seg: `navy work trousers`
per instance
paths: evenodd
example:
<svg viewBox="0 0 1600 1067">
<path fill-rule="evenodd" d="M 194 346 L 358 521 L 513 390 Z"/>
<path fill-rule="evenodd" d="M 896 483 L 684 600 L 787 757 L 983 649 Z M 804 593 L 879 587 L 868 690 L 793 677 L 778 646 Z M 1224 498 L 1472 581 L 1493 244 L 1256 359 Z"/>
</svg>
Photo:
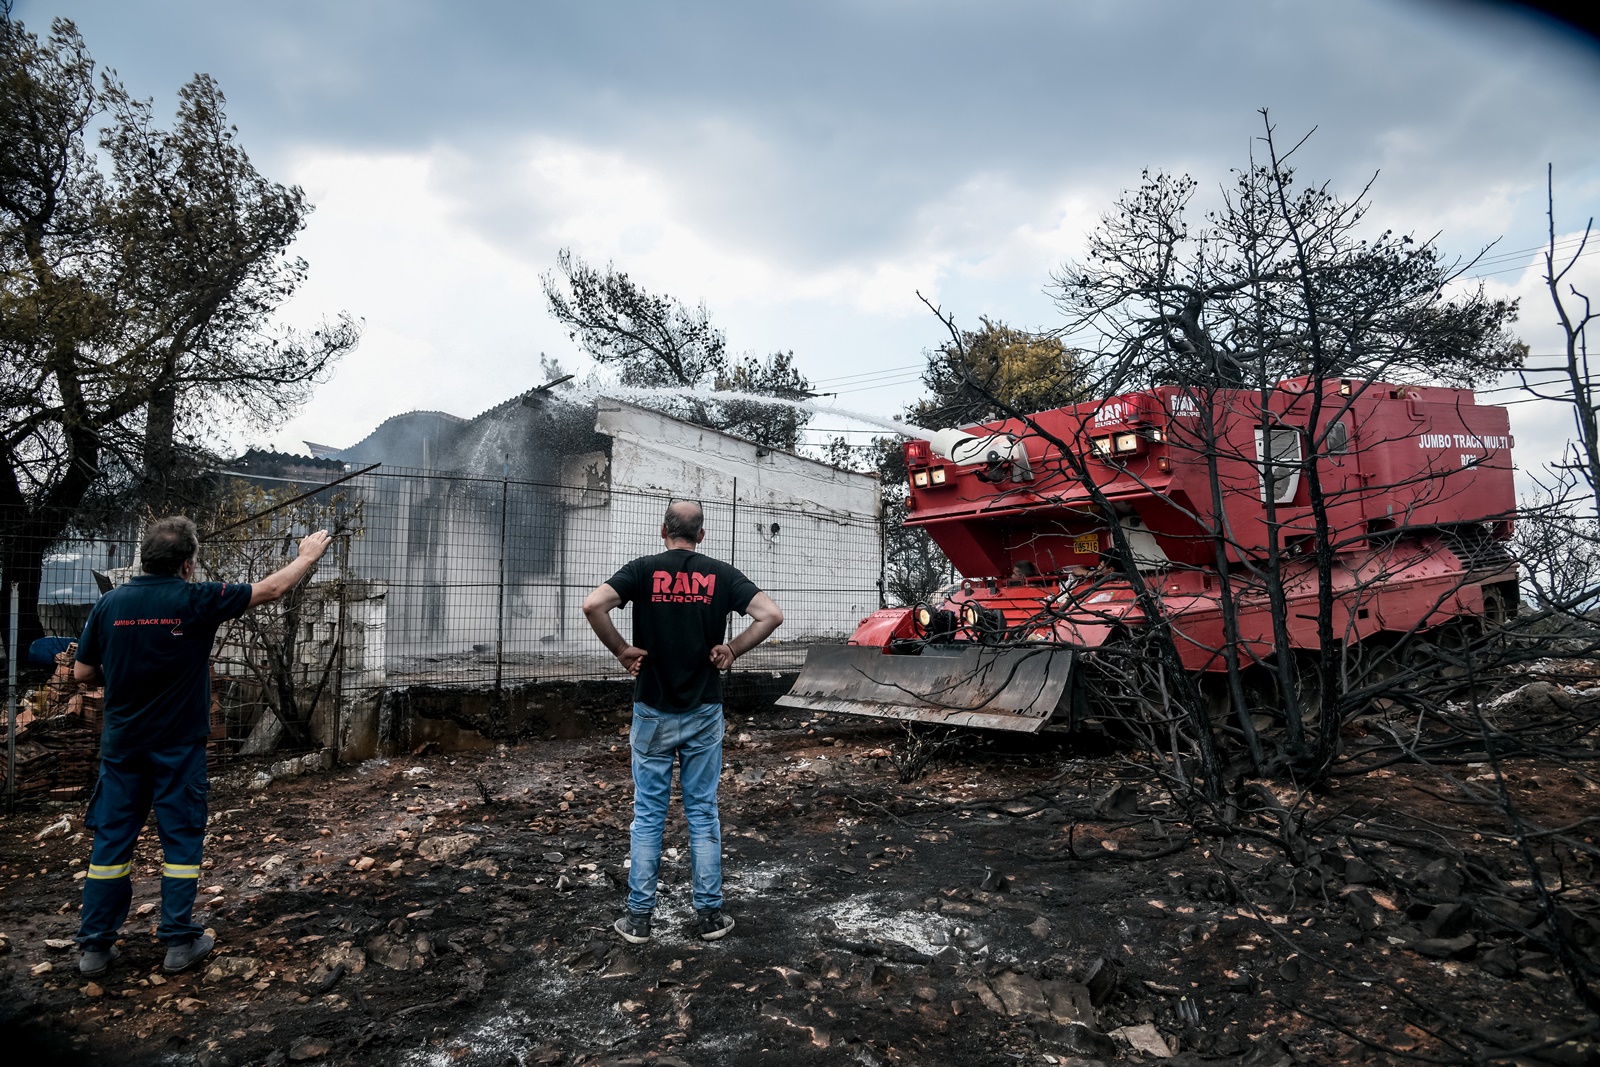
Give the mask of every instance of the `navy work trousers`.
<svg viewBox="0 0 1600 1067">
<path fill-rule="evenodd" d="M 137 840 L 153 806 L 163 851 L 162 906 L 158 938 L 170 945 L 186 945 L 204 931 L 192 918 L 199 876 L 207 814 L 206 746 L 202 742 L 102 757 L 100 774 L 85 815 L 85 827 L 94 831 L 93 850 L 85 883 L 78 943 L 86 949 L 105 949 L 117 940 L 131 902 L 131 861 Z"/>
</svg>

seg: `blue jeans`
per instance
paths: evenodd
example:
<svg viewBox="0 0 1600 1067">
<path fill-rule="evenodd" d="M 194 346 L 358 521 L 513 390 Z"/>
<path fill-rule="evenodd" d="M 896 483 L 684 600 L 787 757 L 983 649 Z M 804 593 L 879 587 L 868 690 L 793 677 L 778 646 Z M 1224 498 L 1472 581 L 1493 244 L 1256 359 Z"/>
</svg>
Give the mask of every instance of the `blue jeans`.
<svg viewBox="0 0 1600 1067">
<path fill-rule="evenodd" d="M 204 931 L 192 916 L 199 876 L 207 814 L 206 745 L 199 743 L 102 757 L 100 775 L 85 813 L 84 826 L 95 833 L 84 891 L 78 943 L 86 949 L 106 949 L 117 940 L 131 901 L 131 860 L 138 837 L 153 806 L 163 851 L 162 904 L 158 938 L 170 945 L 188 944 Z"/>
<path fill-rule="evenodd" d="M 722 767 L 723 705 L 709 703 L 683 713 L 663 712 L 644 704 L 634 703 L 630 740 L 634 786 L 634 816 L 631 829 L 628 911 L 642 914 L 654 910 L 664 827 L 669 804 L 673 766 L 677 759 L 683 808 L 688 822 L 695 910 L 700 911 L 722 907 L 721 838 L 717 804 L 717 789 Z"/>
</svg>

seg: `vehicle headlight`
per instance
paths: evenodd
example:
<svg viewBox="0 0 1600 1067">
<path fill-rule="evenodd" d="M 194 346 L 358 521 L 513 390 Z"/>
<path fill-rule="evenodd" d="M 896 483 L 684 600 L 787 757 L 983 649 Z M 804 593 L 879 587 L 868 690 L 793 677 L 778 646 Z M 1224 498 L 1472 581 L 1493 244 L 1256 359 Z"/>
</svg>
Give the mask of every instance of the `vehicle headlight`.
<svg viewBox="0 0 1600 1067">
<path fill-rule="evenodd" d="M 1139 440 L 1138 432 L 1123 432 L 1113 436 L 1113 448 L 1116 453 L 1123 453 L 1137 451 Z"/>
</svg>

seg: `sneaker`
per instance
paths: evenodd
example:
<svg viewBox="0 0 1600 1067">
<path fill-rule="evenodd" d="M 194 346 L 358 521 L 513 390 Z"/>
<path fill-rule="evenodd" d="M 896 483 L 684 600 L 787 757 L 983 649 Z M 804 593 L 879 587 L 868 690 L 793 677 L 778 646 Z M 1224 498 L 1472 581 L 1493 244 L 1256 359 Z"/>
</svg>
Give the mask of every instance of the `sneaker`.
<svg viewBox="0 0 1600 1067">
<path fill-rule="evenodd" d="M 164 959 L 163 970 L 169 974 L 179 973 L 186 970 L 207 956 L 215 945 L 213 937 L 203 934 L 188 943 L 170 946 Z"/>
<path fill-rule="evenodd" d="M 646 943 L 651 938 L 651 914 L 629 912 L 615 920 L 614 929 L 628 942 L 634 944 Z"/>
<path fill-rule="evenodd" d="M 110 966 L 121 958 L 122 952 L 116 945 L 101 949 L 84 949 L 81 954 L 79 965 L 80 974 L 86 977 L 97 977 L 106 973 Z"/>
<path fill-rule="evenodd" d="M 724 914 L 720 908 L 697 911 L 697 918 L 694 928 L 696 935 L 703 940 L 709 941 L 722 938 L 734 927 L 735 922 L 731 917 Z"/>
</svg>

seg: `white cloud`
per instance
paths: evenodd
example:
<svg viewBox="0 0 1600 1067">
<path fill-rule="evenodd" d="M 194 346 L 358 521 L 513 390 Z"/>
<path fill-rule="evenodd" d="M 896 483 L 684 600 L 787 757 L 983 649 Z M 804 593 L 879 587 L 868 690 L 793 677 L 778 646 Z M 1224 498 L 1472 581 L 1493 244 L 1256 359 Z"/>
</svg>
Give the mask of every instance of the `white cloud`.
<svg viewBox="0 0 1600 1067">
<path fill-rule="evenodd" d="M 1050 269 L 1076 250 L 1094 217 L 1094 193 L 1026 191 L 993 174 L 971 179 L 918 210 L 914 236 L 894 247 L 864 247 L 826 262 L 795 264 L 743 231 L 704 226 L 682 176 L 625 153 L 540 137 L 507 154 L 492 182 L 483 180 L 483 161 L 440 148 L 428 153 L 307 152 L 294 159 L 287 177 L 303 185 L 317 208 L 296 251 L 311 263 L 310 280 L 286 310 L 286 319 L 300 326 L 339 309 L 366 319 L 363 342 L 297 418 L 271 437 L 275 447 L 299 449 L 303 440 L 351 444 L 388 415 L 420 407 L 470 415 L 536 382 L 541 350 L 577 369 L 584 363 L 545 310 L 539 279 L 562 246 L 595 263 L 614 262 L 646 287 L 694 303 L 704 298 L 736 352 L 795 348 L 808 375 L 820 379 L 915 362 L 943 333 L 915 293 L 944 302 L 966 323 L 984 313 L 1036 325 L 1049 318 L 1049 303 L 1040 293 Z M 888 414 L 912 396 L 909 382 L 861 400 Z"/>
<path fill-rule="evenodd" d="M 938 272 L 938 258 L 930 263 L 924 248 L 809 265 L 797 264 L 754 234 L 707 211 L 696 182 L 712 179 L 697 168 L 686 172 L 645 157 L 547 137 L 531 140 L 510 158 L 499 152 L 501 171 L 486 175 L 483 161 L 453 157 L 446 166 L 462 220 L 496 236 L 497 247 L 540 270 L 553 263 L 556 248 L 570 247 L 577 256 L 596 263 L 611 261 L 648 287 L 694 302 L 703 296 L 715 310 L 740 303 L 761 306 L 792 300 L 827 300 L 875 314 L 909 310 L 911 290 Z"/>
<path fill-rule="evenodd" d="M 418 407 L 470 414 L 531 384 L 538 374 L 537 351 L 560 338 L 543 314 L 536 272 L 454 221 L 449 203 L 434 188 L 436 164 L 426 156 L 403 154 L 322 154 L 297 159 L 291 173 L 319 206 L 295 251 L 311 263 L 310 279 L 285 311 L 285 320 L 302 327 L 336 310 L 347 310 L 367 322 L 363 341 L 300 415 L 272 438 L 278 447 L 297 448 L 305 438 L 333 444 L 352 444 L 386 416 Z"/>
<path fill-rule="evenodd" d="M 339 445 L 355 441 L 388 415 L 420 407 L 470 415 L 538 381 L 541 350 L 580 370 L 584 363 L 545 310 L 539 279 L 562 246 L 595 263 L 614 262 L 648 288 L 694 302 L 704 299 L 736 352 L 794 349 L 813 380 L 914 363 L 943 333 L 915 296 L 919 290 L 970 324 L 982 313 L 1026 325 L 1049 325 L 1054 314 L 1043 290 L 1051 269 L 1081 251 L 1084 236 L 1116 194 L 1112 187 L 1027 188 L 1001 172 L 976 172 L 916 208 L 905 239 L 841 250 L 828 260 L 797 263 L 762 233 L 708 221 L 687 176 L 658 160 L 542 136 L 494 152 L 491 162 L 444 148 L 412 153 L 305 152 L 293 161 L 289 178 L 305 186 L 317 209 L 297 250 L 311 262 L 311 279 L 288 311 L 301 324 L 338 309 L 366 319 L 364 342 L 298 417 L 271 438 L 276 447 L 297 449 L 305 438 Z M 1523 298 L 1522 335 L 1539 353 L 1558 342 L 1532 254 L 1526 271 L 1484 279 L 1491 292 Z M 1502 223 L 1511 192 L 1493 186 L 1473 201 L 1452 201 L 1439 208 L 1436 221 L 1480 233 Z M 1512 409 L 1530 446 L 1528 459 L 1560 446 L 1538 404 Z M 890 414 L 912 397 L 916 386 L 903 382 L 856 398 L 859 406 Z M 1575 281 L 1600 293 L 1600 255 L 1581 261 Z"/>
<path fill-rule="evenodd" d="M 1529 368 L 1560 367 L 1565 349 L 1565 337 L 1544 279 L 1545 267 L 1542 252 L 1530 252 L 1522 259 L 1488 265 L 1498 272 L 1481 279 L 1486 292 L 1495 297 L 1519 300 L 1519 318 L 1512 331 L 1530 347 Z M 1519 493 L 1531 493 L 1533 478 L 1542 475 L 1545 466 L 1561 457 L 1575 433 L 1571 407 L 1556 400 L 1536 400 L 1534 394 L 1511 388 L 1523 382 L 1519 375 L 1507 375 L 1481 402 L 1507 404 L 1516 445 Z M 1600 300 L 1600 251 L 1579 257 L 1565 280 L 1564 292 L 1571 286 Z M 1569 391 L 1558 374 L 1529 374 L 1527 381 L 1552 384 L 1539 388 L 1538 395 L 1555 396 Z M 1557 234 L 1557 247 L 1575 253 L 1582 231 Z M 1578 311 L 1582 301 L 1566 297 L 1569 314 Z M 1600 240 L 1591 236 L 1588 248 L 1600 250 Z M 1467 278 L 1462 284 L 1478 284 Z"/>
</svg>

